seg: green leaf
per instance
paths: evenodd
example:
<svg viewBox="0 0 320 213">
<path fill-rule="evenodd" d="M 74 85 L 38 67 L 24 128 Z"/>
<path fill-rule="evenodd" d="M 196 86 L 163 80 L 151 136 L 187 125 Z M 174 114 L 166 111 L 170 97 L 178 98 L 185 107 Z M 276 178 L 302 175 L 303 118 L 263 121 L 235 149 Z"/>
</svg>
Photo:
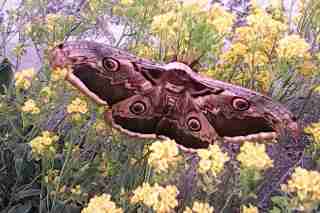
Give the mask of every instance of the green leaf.
<svg viewBox="0 0 320 213">
<path fill-rule="evenodd" d="M 288 197 L 284 196 L 273 196 L 271 199 L 272 202 L 275 207 L 272 210 L 276 212 L 277 212 L 277 209 L 284 213 L 287 212 L 291 212 L 290 209 L 289 204 Z"/>
<path fill-rule="evenodd" d="M 8 88 L 12 80 L 13 75 L 12 66 L 8 59 L 6 57 L 0 64 L 0 94 L 3 94 L 5 92 L 5 88 Z"/>
</svg>

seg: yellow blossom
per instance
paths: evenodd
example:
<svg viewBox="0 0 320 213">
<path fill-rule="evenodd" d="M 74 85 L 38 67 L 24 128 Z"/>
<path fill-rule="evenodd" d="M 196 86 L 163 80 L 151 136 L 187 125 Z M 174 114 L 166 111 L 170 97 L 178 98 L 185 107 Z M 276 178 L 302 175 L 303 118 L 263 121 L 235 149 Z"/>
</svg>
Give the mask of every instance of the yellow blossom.
<svg viewBox="0 0 320 213">
<path fill-rule="evenodd" d="M 220 149 L 218 145 L 214 144 L 216 145 L 210 145 L 208 149 L 199 149 L 197 152 L 200 158 L 199 164 L 199 168 L 198 168 L 200 173 L 206 173 L 209 171 L 211 172 L 213 176 L 216 176 L 223 170 L 225 162 L 226 162 L 230 159 L 227 153 L 223 153 Z"/>
<path fill-rule="evenodd" d="M 169 185 L 165 187 L 160 186 L 157 184 L 153 185 L 155 186 L 150 186 L 149 183 L 143 183 L 143 185 L 134 190 L 134 195 L 131 200 L 131 203 L 136 203 L 141 202 L 147 206 L 154 209 L 157 213 L 167 213 L 172 212 L 172 211 L 178 204 L 176 197 L 178 195 L 178 191 L 176 187 L 171 185 Z"/>
<path fill-rule="evenodd" d="M 120 4 L 127 6 L 128 6 L 134 3 L 134 0 L 120 0 Z"/>
<path fill-rule="evenodd" d="M 281 188 L 284 192 L 290 193 L 297 198 L 298 202 L 296 207 L 302 209 L 307 210 L 311 210 L 317 206 L 320 202 L 320 173 L 317 171 L 309 171 L 300 167 L 297 167 L 291 177 L 287 184 L 282 185 Z"/>
<path fill-rule="evenodd" d="M 79 98 L 75 98 L 67 107 L 67 112 L 70 114 L 75 113 L 79 113 L 84 114 L 88 112 L 87 102 Z"/>
<path fill-rule="evenodd" d="M 279 46 L 278 44 L 277 50 L 279 57 L 289 59 L 287 60 L 294 59 L 303 58 L 307 55 L 310 48 L 309 44 L 302 38 L 298 35 L 292 34 L 294 35 L 289 35 L 283 38 L 279 41 Z"/>
<path fill-rule="evenodd" d="M 68 72 L 68 69 L 66 68 L 57 68 L 53 70 L 51 74 L 51 80 L 55 82 L 56 81 L 64 80 L 65 79 Z"/>
<path fill-rule="evenodd" d="M 32 32 L 32 28 L 33 26 L 31 22 L 29 22 L 25 25 L 24 29 L 26 34 L 30 34 Z"/>
<path fill-rule="evenodd" d="M 97 134 L 99 134 L 106 135 L 107 133 L 107 126 L 105 122 L 105 121 L 99 119 L 99 120 L 96 121 L 94 127 Z"/>
<path fill-rule="evenodd" d="M 59 138 L 55 135 L 47 131 L 43 131 L 42 134 L 42 136 L 38 136 L 35 138 L 30 142 L 30 145 L 32 149 L 32 154 L 34 158 L 38 159 L 45 154 L 54 154 L 55 152 L 55 146 L 54 148 L 55 142 L 57 142 Z"/>
<path fill-rule="evenodd" d="M 231 31 L 235 18 L 233 14 L 226 11 L 220 4 L 216 3 L 211 7 L 211 8 L 209 12 L 209 18 L 208 20 L 211 25 L 216 29 L 219 34 L 225 34 Z"/>
<path fill-rule="evenodd" d="M 40 109 L 37 106 L 37 105 L 34 100 L 30 99 L 26 101 L 22 107 L 21 110 L 24 112 L 32 114 L 38 114 L 40 113 Z"/>
<path fill-rule="evenodd" d="M 188 206 L 184 212 L 185 213 L 212 213 L 214 212 L 214 208 L 209 205 L 210 204 L 206 203 L 195 201 L 191 210 Z"/>
<path fill-rule="evenodd" d="M 53 13 L 49 14 L 46 16 L 46 20 L 47 26 L 49 32 L 53 32 L 55 27 L 57 23 L 57 22 L 61 16 L 60 14 L 51 14 Z"/>
<path fill-rule="evenodd" d="M 320 122 L 316 123 L 313 123 L 309 125 L 309 126 L 304 129 L 304 130 L 306 133 L 311 134 L 314 139 L 314 140 L 316 143 L 320 143 Z"/>
<path fill-rule="evenodd" d="M 96 196 L 91 199 L 87 207 L 82 210 L 81 213 L 121 213 L 124 211 L 120 208 L 117 208 L 115 203 L 112 201 L 111 200 L 111 196 L 107 194 L 103 194 L 100 196 Z"/>
<path fill-rule="evenodd" d="M 156 50 L 152 47 L 149 45 L 143 44 L 139 44 L 141 45 L 137 45 L 135 49 L 136 49 L 136 52 L 138 56 L 148 58 L 153 58 L 155 56 Z"/>
<path fill-rule="evenodd" d="M 285 24 L 277 20 L 273 19 L 273 17 L 264 10 L 260 9 L 254 11 L 256 12 L 252 14 L 247 17 L 248 25 L 254 29 L 258 34 L 256 35 L 263 35 L 267 37 L 275 37 L 280 34 L 278 33 L 284 32 L 287 28 Z"/>
<path fill-rule="evenodd" d="M 155 16 L 154 16 L 153 20 L 151 24 L 151 31 L 158 34 L 163 34 L 167 35 L 168 38 L 176 36 L 178 31 L 181 31 L 181 22 L 182 24 L 181 14 L 179 14 L 173 11 L 169 11 L 169 12 Z"/>
<path fill-rule="evenodd" d="M 262 91 L 266 92 L 268 91 L 272 81 L 271 80 L 271 72 L 267 70 L 261 70 L 257 75 L 257 81 L 258 81 Z"/>
<path fill-rule="evenodd" d="M 208 6 L 208 1 L 206 0 L 189 0 L 187 1 L 183 1 L 183 6 L 187 7 L 194 6 L 198 6 L 200 8 L 204 8 L 207 4 Z"/>
<path fill-rule="evenodd" d="M 17 88 L 21 88 L 26 90 L 27 89 L 31 86 L 31 80 L 34 78 L 35 74 L 36 74 L 34 69 L 32 68 L 28 68 L 30 69 L 25 69 L 19 72 L 15 73 L 15 85 Z"/>
<path fill-rule="evenodd" d="M 149 154 L 148 164 L 154 168 L 156 172 L 159 172 L 168 171 L 169 168 L 175 166 L 179 160 L 179 151 L 176 144 L 173 140 L 168 140 L 164 141 L 158 141 L 152 144 L 150 148 L 151 152 L 150 156 Z"/>
<path fill-rule="evenodd" d="M 266 169 L 273 166 L 273 162 L 267 154 L 265 144 L 261 144 L 249 142 L 246 142 L 241 146 L 240 151 L 240 155 L 239 153 L 236 160 L 240 161 L 241 165 L 246 168 L 252 168 L 258 170 L 258 171 Z"/>
<path fill-rule="evenodd" d="M 44 181 L 47 183 L 51 183 L 57 180 L 57 176 L 58 177 L 60 172 L 58 171 L 60 170 L 57 170 L 49 169 L 46 176 L 44 177 Z"/>
<path fill-rule="evenodd" d="M 317 69 L 318 69 L 316 65 L 311 61 L 307 59 L 308 57 L 304 59 L 301 65 L 299 65 L 297 69 L 298 69 L 298 72 L 302 75 L 306 77 L 312 76 Z"/>
<path fill-rule="evenodd" d="M 76 185 L 75 187 L 71 189 L 71 193 L 76 195 L 80 195 L 81 193 L 81 189 L 80 185 Z"/>
<path fill-rule="evenodd" d="M 241 212 L 242 213 L 259 213 L 258 208 L 250 204 L 251 205 L 247 206 L 243 205 L 241 209 L 242 209 Z"/>
<path fill-rule="evenodd" d="M 233 43 L 230 47 L 229 50 L 225 51 L 220 57 L 222 60 L 222 62 L 225 62 L 229 64 L 235 64 L 237 63 L 239 59 L 244 58 L 245 55 L 247 54 L 248 48 L 247 46 L 239 42 L 235 42 L 237 43 Z"/>
</svg>

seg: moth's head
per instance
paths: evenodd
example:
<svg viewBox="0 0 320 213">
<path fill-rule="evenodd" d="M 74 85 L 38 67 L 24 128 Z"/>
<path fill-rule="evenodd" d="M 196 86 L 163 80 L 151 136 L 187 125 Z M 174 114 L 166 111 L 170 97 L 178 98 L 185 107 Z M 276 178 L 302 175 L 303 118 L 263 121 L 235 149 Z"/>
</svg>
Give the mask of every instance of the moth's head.
<svg viewBox="0 0 320 213">
<path fill-rule="evenodd" d="M 67 42 L 59 44 L 51 51 L 50 58 L 50 63 L 53 68 L 68 68 L 68 72 L 66 78 L 66 80 L 76 87 L 84 94 L 88 96 L 98 103 L 98 104 L 109 105 L 114 103 L 129 96 L 128 91 L 122 89 L 122 84 L 131 73 L 134 68 L 132 63 L 128 60 L 126 60 L 126 53 L 105 45 L 99 43 L 87 41 L 81 41 L 79 42 Z M 117 92 L 112 91 L 117 89 Z"/>
</svg>

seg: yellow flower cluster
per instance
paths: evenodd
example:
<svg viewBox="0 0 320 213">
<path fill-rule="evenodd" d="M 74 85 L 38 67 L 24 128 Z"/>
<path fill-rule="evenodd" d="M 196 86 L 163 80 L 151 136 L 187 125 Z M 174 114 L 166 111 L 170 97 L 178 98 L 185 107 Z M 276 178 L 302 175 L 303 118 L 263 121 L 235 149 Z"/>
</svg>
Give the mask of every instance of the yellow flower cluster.
<svg viewBox="0 0 320 213">
<path fill-rule="evenodd" d="M 19 72 L 15 73 L 15 85 L 17 88 L 21 88 L 26 90 L 27 89 L 31 86 L 31 80 L 34 78 L 35 74 L 36 74 L 34 69 L 32 68 L 28 69 L 25 69 Z"/>
<path fill-rule="evenodd" d="M 267 70 L 262 70 L 257 74 L 256 79 L 257 79 L 259 84 L 262 91 L 267 92 L 270 87 L 272 81 L 269 80 L 273 77 L 271 77 L 271 72 Z"/>
<path fill-rule="evenodd" d="M 53 70 L 51 74 L 51 80 L 54 82 L 58 81 L 63 80 L 65 79 L 68 72 L 68 69 L 66 68 L 57 68 Z"/>
<path fill-rule="evenodd" d="M 148 159 L 148 164 L 155 169 L 156 172 L 159 172 L 168 171 L 169 168 L 172 167 L 176 166 L 177 162 L 180 160 L 178 147 L 177 147 L 176 143 L 172 140 L 168 140 L 164 141 L 157 141 L 153 143 L 150 147 L 151 152 Z"/>
<path fill-rule="evenodd" d="M 174 11 L 169 11 L 169 12 L 155 16 L 154 16 L 153 20 L 151 24 L 151 31 L 154 33 L 161 35 L 161 34 L 166 35 L 167 39 L 168 38 L 172 37 L 175 38 L 177 34 L 177 32 L 181 31 L 182 27 L 181 25 L 182 23 L 181 14 L 178 13 Z"/>
<path fill-rule="evenodd" d="M 154 209 L 157 213 L 168 213 L 172 211 L 178 204 L 176 197 L 178 195 L 178 191 L 176 187 L 171 185 L 169 185 L 165 187 L 160 186 L 157 184 L 151 187 L 149 183 L 143 183 L 143 185 L 134 190 L 134 195 L 131 200 L 131 203 L 136 203 L 141 202 L 147 206 Z"/>
<path fill-rule="evenodd" d="M 120 4 L 127 6 L 129 6 L 133 4 L 134 2 L 134 0 L 120 0 Z"/>
<path fill-rule="evenodd" d="M 243 205 L 241 209 L 241 213 L 259 213 L 259 211 L 257 207 L 250 204 L 251 205 L 247 206 Z"/>
<path fill-rule="evenodd" d="M 67 112 L 70 114 L 75 113 L 79 113 L 83 114 L 87 113 L 88 109 L 87 104 L 87 102 L 79 98 L 75 98 L 67 107 Z"/>
<path fill-rule="evenodd" d="M 75 187 L 70 190 L 72 194 L 76 195 L 80 195 L 82 193 L 81 190 L 81 186 L 80 185 L 76 185 Z"/>
<path fill-rule="evenodd" d="M 115 203 L 112 201 L 111 200 L 111 196 L 107 194 L 103 194 L 100 196 L 96 196 L 90 199 L 88 206 L 81 211 L 81 213 L 121 213 L 124 211 L 120 208 L 117 208 Z"/>
<path fill-rule="evenodd" d="M 235 16 L 231 13 L 227 12 L 220 4 L 216 3 L 210 8 L 208 20 L 209 24 L 213 26 L 217 31 L 219 34 L 223 35 L 231 31 L 235 18 Z"/>
<path fill-rule="evenodd" d="M 246 142 L 241 146 L 240 151 L 240 155 L 239 153 L 236 160 L 240 161 L 241 165 L 246 168 L 251 168 L 255 169 L 259 171 L 266 169 L 273 166 L 273 159 L 272 161 L 266 152 L 266 149 L 265 144 L 261 144 L 249 142 Z"/>
<path fill-rule="evenodd" d="M 60 171 L 58 170 L 50 169 L 47 171 L 47 175 L 44 178 L 45 183 L 52 183 L 56 181 L 57 181 L 57 179 L 59 176 Z"/>
<path fill-rule="evenodd" d="M 46 18 L 47 27 L 49 32 L 54 32 L 56 24 L 57 24 L 57 22 L 61 17 L 61 15 L 59 14 L 55 14 L 51 13 L 47 15 Z"/>
<path fill-rule="evenodd" d="M 86 101 L 79 98 L 75 98 L 67 107 L 67 114 L 68 112 L 71 116 L 72 120 L 77 122 L 81 120 L 81 115 L 86 113 L 88 112 L 88 108 L 87 103 Z"/>
<path fill-rule="evenodd" d="M 305 132 L 309 134 L 311 134 L 314 139 L 315 142 L 320 144 L 320 122 L 316 123 L 314 123 L 304 129 Z"/>
<path fill-rule="evenodd" d="M 211 172 L 213 176 L 216 176 L 223 170 L 225 162 L 226 162 L 230 159 L 227 153 L 223 153 L 220 149 L 218 145 L 214 144 L 215 145 L 210 145 L 208 149 L 201 149 L 197 151 L 198 154 L 200 158 L 199 164 L 199 168 L 198 169 L 200 173 L 204 174 L 208 172 L 209 171 Z"/>
<path fill-rule="evenodd" d="M 276 20 L 269 14 L 265 11 L 261 9 L 256 9 L 253 14 L 247 16 L 248 26 L 245 26 L 237 28 L 235 34 L 235 38 L 229 50 L 224 53 L 220 56 L 221 61 L 228 64 L 233 64 L 236 62 L 242 62 L 251 66 L 265 65 L 269 61 L 268 56 L 274 48 L 275 43 L 277 42 L 282 34 L 286 29 L 286 25 L 281 22 Z"/>
<path fill-rule="evenodd" d="M 188 206 L 186 209 L 183 213 L 212 213 L 214 212 L 214 208 L 212 207 L 207 203 L 206 203 L 195 201 L 191 210 Z"/>
<path fill-rule="evenodd" d="M 145 44 L 138 44 L 140 45 L 136 45 L 135 50 L 136 50 L 136 54 L 141 57 L 149 58 L 151 59 L 155 57 L 156 52 L 155 48 L 152 47 L 152 46 Z"/>
<path fill-rule="evenodd" d="M 107 133 L 107 126 L 105 122 L 106 121 L 104 121 L 100 119 L 99 119 L 95 122 L 94 127 L 97 134 L 106 135 Z"/>
<path fill-rule="evenodd" d="M 289 60 L 293 59 L 297 59 L 307 57 L 309 57 L 309 53 L 308 52 L 310 48 L 309 44 L 302 38 L 298 35 L 292 34 L 294 35 L 289 35 L 281 39 L 277 48 L 277 52 L 280 58 L 284 58 Z"/>
<path fill-rule="evenodd" d="M 33 30 L 33 26 L 32 22 L 28 22 L 24 27 L 24 30 L 26 34 L 31 34 Z"/>
<path fill-rule="evenodd" d="M 30 99 L 26 101 L 22 107 L 21 110 L 24 112 L 32 114 L 38 114 L 40 113 L 40 109 L 37 106 L 36 102 L 34 100 Z"/>
<path fill-rule="evenodd" d="M 255 10 L 255 12 L 247 17 L 248 24 L 254 31 L 254 32 L 258 33 L 256 38 L 262 38 L 267 40 L 264 40 L 268 46 L 269 49 L 274 41 L 273 39 L 274 39 L 281 35 L 279 34 L 283 32 L 287 29 L 287 28 L 286 24 L 274 19 L 273 17 L 264 10 L 259 8 Z"/>
<path fill-rule="evenodd" d="M 31 141 L 30 144 L 30 145 L 32 149 L 32 154 L 34 158 L 38 160 L 42 156 L 45 154 L 49 154 L 50 156 L 55 153 L 55 142 L 57 142 L 59 138 L 58 137 L 58 136 L 51 133 L 47 131 L 43 131 L 42 134 L 42 136 L 38 136 Z"/>
<path fill-rule="evenodd" d="M 297 167 L 291 177 L 291 178 L 285 186 L 285 184 L 281 186 L 281 188 L 284 192 L 291 193 L 297 196 L 298 202 L 297 204 L 296 202 L 297 207 L 301 209 L 311 209 L 315 207 L 315 205 L 320 203 L 320 173 L 316 171 L 309 171 L 300 167 Z"/>
</svg>

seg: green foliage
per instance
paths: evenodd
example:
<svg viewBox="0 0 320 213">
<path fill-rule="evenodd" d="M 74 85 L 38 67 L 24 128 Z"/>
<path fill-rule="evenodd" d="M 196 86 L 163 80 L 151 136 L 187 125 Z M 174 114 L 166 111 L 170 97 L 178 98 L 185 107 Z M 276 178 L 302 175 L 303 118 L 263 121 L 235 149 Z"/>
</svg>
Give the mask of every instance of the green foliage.
<svg viewBox="0 0 320 213">
<path fill-rule="evenodd" d="M 289 206 L 289 204 L 288 197 L 282 196 L 275 196 L 271 198 L 272 204 L 273 202 L 273 207 L 270 212 L 273 213 L 288 213 L 292 212 L 292 210 Z"/>
</svg>

